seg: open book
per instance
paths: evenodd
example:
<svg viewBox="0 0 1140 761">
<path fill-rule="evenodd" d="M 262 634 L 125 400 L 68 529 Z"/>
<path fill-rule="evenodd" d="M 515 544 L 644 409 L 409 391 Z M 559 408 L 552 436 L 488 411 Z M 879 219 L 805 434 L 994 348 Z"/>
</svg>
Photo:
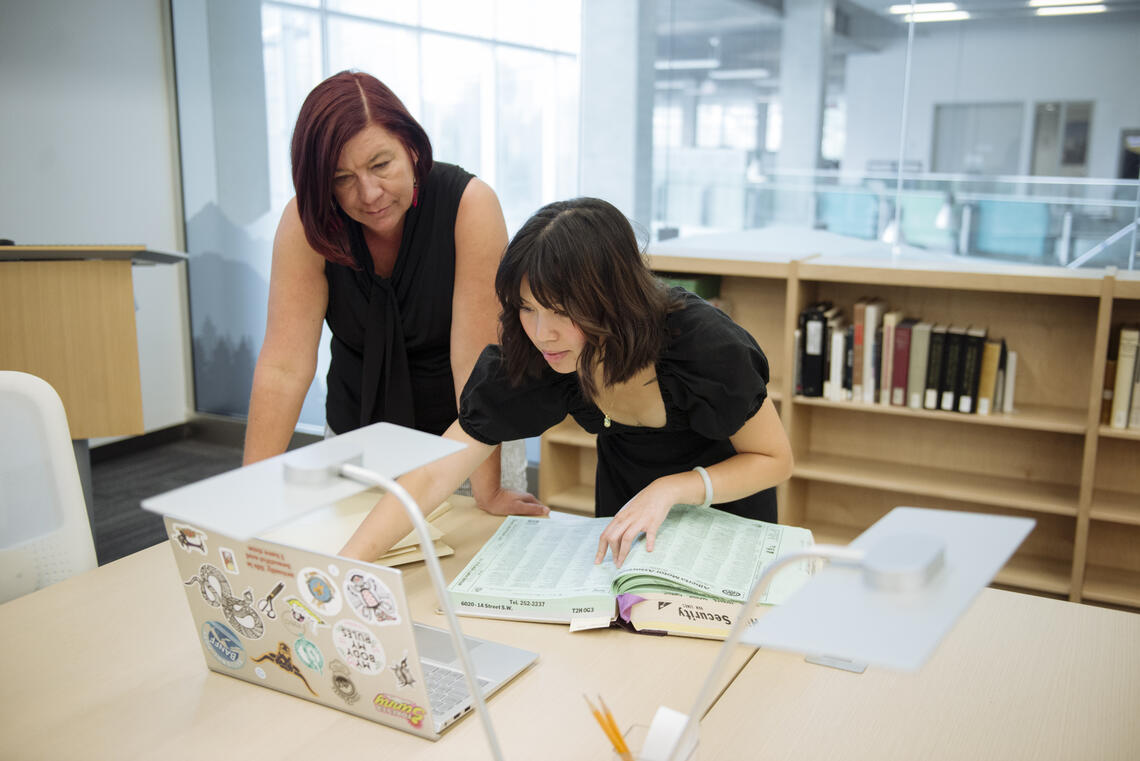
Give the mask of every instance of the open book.
<svg viewBox="0 0 1140 761">
<path fill-rule="evenodd" d="M 810 530 L 747 519 L 711 508 L 677 504 L 660 527 L 653 553 L 646 551 L 643 537 L 635 543 L 621 569 L 616 568 L 610 555 L 602 564 L 594 565 L 599 538 L 610 518 L 558 520 L 509 516 L 449 587 L 457 611 L 465 615 L 572 623 L 580 619 L 614 619 L 617 594 L 669 593 L 728 602 L 743 602 L 763 569 L 778 557 L 804 549 L 814 543 Z M 809 579 L 813 567 L 807 562 L 786 568 L 776 575 L 760 602 L 778 605 Z"/>
</svg>

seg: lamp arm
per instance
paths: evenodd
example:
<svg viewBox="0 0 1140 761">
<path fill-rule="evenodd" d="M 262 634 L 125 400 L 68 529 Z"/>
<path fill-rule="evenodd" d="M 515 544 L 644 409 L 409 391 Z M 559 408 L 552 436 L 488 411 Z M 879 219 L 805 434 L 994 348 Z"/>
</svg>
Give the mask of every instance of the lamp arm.
<svg viewBox="0 0 1140 761">
<path fill-rule="evenodd" d="M 475 679 L 471 658 L 458 621 L 452 607 L 438 558 L 431 549 L 433 545 L 422 512 L 413 498 L 398 482 L 386 476 L 355 465 L 343 464 L 338 467 L 341 475 L 354 481 L 382 487 L 398 498 L 413 524 L 419 538 L 428 570 L 437 594 L 440 606 L 446 615 L 451 636 L 462 665 L 465 678 L 481 720 L 494 760 L 503 761 L 503 755 L 482 692 Z"/>
<path fill-rule="evenodd" d="M 741 638 L 749 620 L 749 614 L 754 608 L 761 594 L 766 590 L 776 573 L 789 565 L 805 560 L 820 559 L 857 564 L 863 560 L 863 551 L 844 546 L 820 544 L 807 550 L 782 556 L 766 567 L 753 584 L 748 597 L 721 648 L 687 716 L 677 742 L 668 756 L 668 761 L 680 761 L 676 754 L 687 745 L 685 741 L 689 733 L 695 730 L 704 714 L 710 706 L 720 677 Z"/>
</svg>

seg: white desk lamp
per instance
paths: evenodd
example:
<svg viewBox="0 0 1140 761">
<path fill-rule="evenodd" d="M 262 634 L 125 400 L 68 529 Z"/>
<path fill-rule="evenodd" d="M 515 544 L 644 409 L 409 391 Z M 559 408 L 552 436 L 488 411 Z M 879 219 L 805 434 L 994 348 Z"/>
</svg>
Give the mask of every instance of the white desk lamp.
<svg viewBox="0 0 1140 761">
<path fill-rule="evenodd" d="M 737 643 L 834 657 L 901 670 L 916 671 L 929 657 L 940 640 L 1031 531 L 1034 520 L 898 506 L 846 547 L 822 545 L 778 559 L 757 578 L 688 715 L 663 706 L 658 709 L 638 758 L 642 761 L 685 761 L 698 745 L 699 722 L 710 706 L 720 678 Z M 745 632 L 748 614 L 775 573 L 790 564 L 825 559 L 831 562 L 785 604 L 772 608 Z"/>
<path fill-rule="evenodd" d="M 238 539 L 247 539 L 318 508 L 360 492 L 374 485 L 384 488 L 399 499 L 412 522 L 424 549 L 433 546 L 422 512 L 408 492 L 395 481 L 394 477 L 465 448 L 461 443 L 387 423 L 377 423 L 142 501 L 145 509 L 218 531 Z M 441 609 L 445 612 L 451 637 L 495 760 L 502 761 L 503 757 L 482 692 L 475 679 L 471 658 L 450 600 L 438 558 L 428 550 L 424 555 Z"/>
</svg>

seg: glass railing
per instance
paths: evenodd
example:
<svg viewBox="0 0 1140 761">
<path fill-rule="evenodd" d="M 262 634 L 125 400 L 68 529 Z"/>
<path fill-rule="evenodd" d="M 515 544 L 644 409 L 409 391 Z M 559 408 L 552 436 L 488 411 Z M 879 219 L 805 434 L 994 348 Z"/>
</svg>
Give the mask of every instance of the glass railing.
<svg viewBox="0 0 1140 761">
<path fill-rule="evenodd" d="M 655 238 L 779 226 L 822 230 L 857 241 L 877 241 L 913 254 L 924 252 L 1033 265 L 1137 269 L 1137 218 L 1140 207 L 1140 181 L 1053 177 L 961 175 L 896 172 L 784 171 L 708 181 L 673 174 L 670 183 L 655 177 Z"/>
</svg>

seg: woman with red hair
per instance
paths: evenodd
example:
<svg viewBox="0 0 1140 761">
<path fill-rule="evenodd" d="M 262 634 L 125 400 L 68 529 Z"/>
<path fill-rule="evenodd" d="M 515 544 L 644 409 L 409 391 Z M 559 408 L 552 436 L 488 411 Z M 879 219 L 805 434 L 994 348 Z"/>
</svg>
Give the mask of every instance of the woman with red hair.
<svg viewBox="0 0 1140 761">
<path fill-rule="evenodd" d="M 434 161 L 428 135 L 391 90 L 371 75 L 346 70 L 325 80 L 308 95 L 298 115 L 291 146 L 295 198 L 285 207 L 274 241 L 266 334 L 254 374 L 244 455 L 246 465 L 285 451 L 314 375 L 323 320 L 333 332 L 325 418 L 330 431 L 338 434 L 381 420 L 440 434 L 457 418 L 457 397 L 483 347 L 497 341 L 494 275 L 508 238 L 499 202 L 492 188 L 458 166 Z M 547 509 L 526 492 L 501 487 L 499 457 L 493 457 L 471 477 L 473 493 L 480 506 L 492 513 L 544 514 Z"/>
</svg>

